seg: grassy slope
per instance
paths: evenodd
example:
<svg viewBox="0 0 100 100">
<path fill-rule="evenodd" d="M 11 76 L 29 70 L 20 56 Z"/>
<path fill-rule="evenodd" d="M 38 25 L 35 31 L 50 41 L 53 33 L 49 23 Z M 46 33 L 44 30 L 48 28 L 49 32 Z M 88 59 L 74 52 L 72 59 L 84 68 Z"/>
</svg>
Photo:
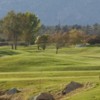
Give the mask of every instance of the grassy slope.
<svg viewBox="0 0 100 100">
<path fill-rule="evenodd" d="M 20 48 L 20 50 L 16 51 L 7 51 L 10 49 L 5 48 L 7 52 L 6 53 L 6 54 L 10 54 L 8 52 L 12 53 L 14 55 L 12 56 L 6 56 L 4 51 L 4 57 L 2 53 L 2 56 L 0 60 L 0 71 L 3 72 L 8 72 L 25 71 L 65 71 L 72 70 L 70 71 L 83 70 L 99 70 L 100 68 L 100 60 L 99 62 L 100 54 L 100 48 L 94 47 L 93 49 L 92 47 L 88 48 L 65 48 L 60 50 L 59 53 L 60 54 L 55 54 L 55 50 L 53 49 L 49 49 L 46 51 L 37 51 L 34 46 L 29 48 Z M 2 50 L 0 51 L 1 53 L 2 51 Z M 20 54 L 17 54 L 18 53 Z"/>
<path fill-rule="evenodd" d="M 26 48 L 20 47 L 18 51 L 10 50 L 9 51 L 9 47 L 1 47 L 0 50 L 0 88 L 8 88 L 15 87 L 24 88 L 24 87 L 33 89 L 35 94 L 41 91 L 53 91 L 53 92 L 57 91 L 61 89 L 68 83 L 71 81 L 77 81 L 83 83 L 90 82 L 99 83 L 100 67 L 100 59 L 99 61 L 100 55 L 100 48 L 98 47 L 75 48 L 66 48 L 60 49 L 59 54 L 55 54 L 55 50 L 53 47 L 49 47 L 46 51 L 38 51 L 35 46 L 33 47 L 34 46 L 30 47 L 24 47 Z M 99 86 L 91 90 L 83 92 L 79 94 L 72 97 L 71 98 L 70 100 L 81 100 L 79 99 L 83 96 L 84 99 L 82 100 L 100 100 L 100 96 L 98 96 L 99 91 L 100 92 L 99 88 L 100 88 Z M 97 99 L 92 99 L 95 98 Z"/>
</svg>

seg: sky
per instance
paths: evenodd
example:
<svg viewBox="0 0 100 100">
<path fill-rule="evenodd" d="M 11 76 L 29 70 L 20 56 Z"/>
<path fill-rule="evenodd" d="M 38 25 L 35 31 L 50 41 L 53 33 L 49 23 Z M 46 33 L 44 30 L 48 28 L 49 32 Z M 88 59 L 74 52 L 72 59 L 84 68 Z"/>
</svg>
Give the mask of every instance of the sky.
<svg viewBox="0 0 100 100">
<path fill-rule="evenodd" d="M 36 14 L 41 20 L 42 24 L 49 25 L 54 25 L 59 24 L 59 20 L 61 24 L 66 25 L 78 24 L 83 25 L 91 24 L 100 23 L 100 0 L 0 0 L 0 18 L 3 18 L 9 11 L 13 10 L 17 12 L 24 12 L 28 11 Z"/>
</svg>

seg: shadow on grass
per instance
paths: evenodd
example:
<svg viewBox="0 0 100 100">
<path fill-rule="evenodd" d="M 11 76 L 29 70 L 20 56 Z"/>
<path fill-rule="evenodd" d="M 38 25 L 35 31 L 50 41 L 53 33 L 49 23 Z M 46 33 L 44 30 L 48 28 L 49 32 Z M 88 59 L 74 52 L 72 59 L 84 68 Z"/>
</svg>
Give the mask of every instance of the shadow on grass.
<svg viewBox="0 0 100 100">
<path fill-rule="evenodd" d="M 6 50 L 0 50 L 0 57 L 2 57 L 8 55 L 15 55 L 20 53 L 14 51 L 8 50 L 4 51 Z"/>
</svg>

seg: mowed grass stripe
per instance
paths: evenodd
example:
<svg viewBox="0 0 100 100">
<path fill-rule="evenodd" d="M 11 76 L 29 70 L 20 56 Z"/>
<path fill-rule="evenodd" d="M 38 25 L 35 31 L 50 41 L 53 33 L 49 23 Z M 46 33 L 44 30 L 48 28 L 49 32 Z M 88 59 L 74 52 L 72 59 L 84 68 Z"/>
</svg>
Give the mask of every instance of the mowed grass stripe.
<svg viewBox="0 0 100 100">
<path fill-rule="evenodd" d="M 74 76 L 69 76 L 71 77 L 45 77 L 31 78 L 13 78 L 15 77 L 11 78 L 0 78 L 0 81 L 17 81 L 30 80 L 42 80 L 46 79 L 44 80 L 48 79 L 46 80 L 51 79 L 49 80 L 56 79 L 64 79 L 62 78 L 66 79 L 68 78 L 73 79 L 74 78 L 79 79 L 83 79 L 81 78 L 85 79 L 90 78 L 94 78 L 98 79 L 98 76 L 76 76 L 78 77 Z"/>
<path fill-rule="evenodd" d="M 48 72 L 44 71 L 40 71 L 36 72 L 14 72 L 16 73 L 12 72 L 4 72 L 0 73 L 0 78 L 31 78 L 46 77 L 71 77 L 76 76 L 74 77 L 85 76 L 98 76 L 99 78 L 100 74 L 100 71 L 46 71 Z"/>
</svg>

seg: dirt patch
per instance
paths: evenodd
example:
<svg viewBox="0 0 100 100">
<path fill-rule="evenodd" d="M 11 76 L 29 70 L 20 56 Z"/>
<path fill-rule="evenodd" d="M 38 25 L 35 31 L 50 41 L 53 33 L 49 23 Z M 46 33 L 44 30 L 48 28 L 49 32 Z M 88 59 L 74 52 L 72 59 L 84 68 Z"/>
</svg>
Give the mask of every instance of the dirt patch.
<svg viewBox="0 0 100 100">
<path fill-rule="evenodd" d="M 18 93 L 21 92 L 17 89 L 15 88 L 11 88 L 13 89 L 5 90 L 0 91 L 0 100 L 22 100 L 20 99 L 13 99 L 16 97 L 17 98 L 16 94 Z M 20 94 L 18 94 L 18 95 L 19 95 Z"/>
<path fill-rule="evenodd" d="M 4 95 L 6 92 L 7 91 L 1 90 L 0 92 L 0 96 Z"/>
</svg>

